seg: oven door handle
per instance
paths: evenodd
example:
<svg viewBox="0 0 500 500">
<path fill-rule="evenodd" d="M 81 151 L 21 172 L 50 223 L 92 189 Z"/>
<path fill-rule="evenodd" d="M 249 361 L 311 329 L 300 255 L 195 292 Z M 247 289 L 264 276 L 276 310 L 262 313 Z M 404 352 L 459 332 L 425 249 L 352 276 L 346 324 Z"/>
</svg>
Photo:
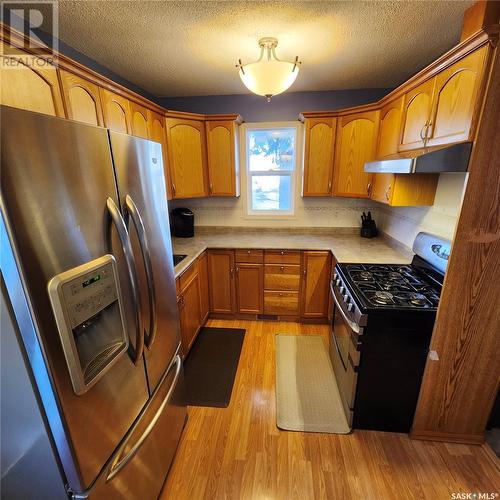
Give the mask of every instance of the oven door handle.
<svg viewBox="0 0 500 500">
<path fill-rule="evenodd" d="M 345 312 L 342 307 L 342 306 L 335 293 L 335 291 L 331 282 L 330 284 L 330 290 L 335 304 L 339 310 L 344 320 L 349 326 L 356 334 L 359 334 L 360 330 L 358 325 L 354 322 L 348 318 Z"/>
</svg>

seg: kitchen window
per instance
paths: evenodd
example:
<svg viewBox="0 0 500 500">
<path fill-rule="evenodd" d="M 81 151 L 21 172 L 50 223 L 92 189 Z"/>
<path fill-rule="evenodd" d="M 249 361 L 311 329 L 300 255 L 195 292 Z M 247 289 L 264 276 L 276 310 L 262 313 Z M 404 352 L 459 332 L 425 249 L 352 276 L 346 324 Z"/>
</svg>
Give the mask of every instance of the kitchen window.
<svg viewBox="0 0 500 500">
<path fill-rule="evenodd" d="M 295 177 L 297 157 L 297 125 L 293 123 L 286 126 L 277 126 L 271 123 L 261 125 L 249 124 L 245 131 L 246 192 L 247 196 L 247 214 L 251 216 L 292 216 L 294 212 Z"/>
</svg>

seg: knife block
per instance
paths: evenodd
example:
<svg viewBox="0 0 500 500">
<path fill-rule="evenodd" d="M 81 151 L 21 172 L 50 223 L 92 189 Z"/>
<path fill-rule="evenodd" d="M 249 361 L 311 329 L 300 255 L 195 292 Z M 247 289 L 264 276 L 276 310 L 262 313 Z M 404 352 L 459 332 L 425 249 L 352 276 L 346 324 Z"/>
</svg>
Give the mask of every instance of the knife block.
<svg viewBox="0 0 500 500">
<path fill-rule="evenodd" d="M 378 231 L 374 220 L 370 220 L 370 221 L 363 222 L 360 233 L 361 237 L 368 238 L 372 238 L 377 236 L 378 235 Z"/>
</svg>

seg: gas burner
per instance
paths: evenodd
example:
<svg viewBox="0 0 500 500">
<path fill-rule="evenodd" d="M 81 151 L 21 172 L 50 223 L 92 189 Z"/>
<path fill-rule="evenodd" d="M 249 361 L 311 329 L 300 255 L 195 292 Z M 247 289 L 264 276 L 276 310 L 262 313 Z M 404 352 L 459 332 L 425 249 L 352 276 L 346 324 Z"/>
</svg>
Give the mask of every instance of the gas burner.
<svg viewBox="0 0 500 500">
<path fill-rule="evenodd" d="M 360 281 L 373 281 L 373 275 L 372 273 L 365 270 L 361 270 L 363 271 L 355 271 L 351 272 L 351 276 L 352 278 L 355 282 Z"/>
<path fill-rule="evenodd" d="M 373 297 L 374 302 L 378 303 L 379 304 L 385 305 L 393 303 L 393 294 L 392 294 L 388 292 L 380 291 L 376 291 Z"/>
<path fill-rule="evenodd" d="M 414 284 L 413 286 L 416 291 L 421 294 L 437 295 L 435 290 L 432 286 L 423 284 Z"/>
<path fill-rule="evenodd" d="M 418 306 L 422 306 L 427 305 L 427 300 L 425 296 L 425 295 L 418 293 L 411 293 L 408 298 L 409 302 L 413 305 Z"/>
</svg>

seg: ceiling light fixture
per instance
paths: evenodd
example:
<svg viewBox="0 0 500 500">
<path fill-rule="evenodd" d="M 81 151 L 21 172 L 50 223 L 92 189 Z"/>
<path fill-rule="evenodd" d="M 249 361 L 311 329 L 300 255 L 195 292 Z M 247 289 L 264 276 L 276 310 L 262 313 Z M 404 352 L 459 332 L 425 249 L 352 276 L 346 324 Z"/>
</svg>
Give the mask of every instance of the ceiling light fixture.
<svg viewBox="0 0 500 500">
<path fill-rule="evenodd" d="M 240 59 L 237 65 L 239 76 L 247 88 L 254 93 L 266 97 L 269 103 L 272 96 L 279 94 L 287 90 L 295 81 L 299 72 L 299 66 L 301 63 L 297 56 L 294 62 L 283 61 L 277 58 L 275 49 L 278 44 L 278 40 L 273 37 L 266 37 L 260 39 L 258 43 L 261 50 L 259 59 L 255 62 L 243 65 Z"/>
</svg>

